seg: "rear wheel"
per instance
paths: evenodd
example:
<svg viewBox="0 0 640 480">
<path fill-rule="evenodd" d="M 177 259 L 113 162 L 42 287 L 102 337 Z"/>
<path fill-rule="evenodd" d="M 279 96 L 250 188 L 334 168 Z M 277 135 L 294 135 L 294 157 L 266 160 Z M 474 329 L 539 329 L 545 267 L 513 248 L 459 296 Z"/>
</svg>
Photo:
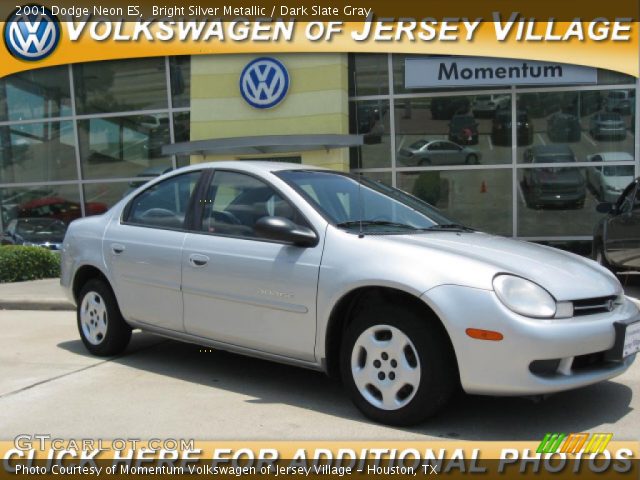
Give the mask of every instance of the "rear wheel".
<svg viewBox="0 0 640 480">
<path fill-rule="evenodd" d="M 341 358 L 341 372 L 343 381 L 355 404 L 365 416 L 382 423 L 394 425 L 413 425 L 421 422 L 438 411 L 452 395 L 458 383 L 456 360 L 449 339 L 441 325 L 434 320 L 404 308 L 379 304 L 365 307 L 356 314 L 356 318 L 348 328 L 342 345 Z"/>
<path fill-rule="evenodd" d="M 85 284 L 78 297 L 77 316 L 77 323 L 80 336 L 85 346 L 92 354 L 100 356 L 111 356 L 121 353 L 126 347 L 130 341 L 132 329 L 125 321 L 121 314 L 112 290 L 106 282 L 100 279 L 92 279 Z"/>
</svg>

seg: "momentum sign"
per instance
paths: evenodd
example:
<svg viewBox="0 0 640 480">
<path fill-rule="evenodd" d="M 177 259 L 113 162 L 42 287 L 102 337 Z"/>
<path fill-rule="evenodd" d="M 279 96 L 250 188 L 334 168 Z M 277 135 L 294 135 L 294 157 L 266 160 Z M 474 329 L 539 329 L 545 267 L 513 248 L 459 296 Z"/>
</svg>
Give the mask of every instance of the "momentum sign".
<svg viewBox="0 0 640 480">
<path fill-rule="evenodd" d="M 429 58 L 407 58 L 405 62 L 405 88 L 477 86 L 508 85 L 575 84 L 595 84 L 597 80 L 597 72 L 596 68 L 563 64 L 520 60 L 473 57 L 433 57 Z"/>
</svg>

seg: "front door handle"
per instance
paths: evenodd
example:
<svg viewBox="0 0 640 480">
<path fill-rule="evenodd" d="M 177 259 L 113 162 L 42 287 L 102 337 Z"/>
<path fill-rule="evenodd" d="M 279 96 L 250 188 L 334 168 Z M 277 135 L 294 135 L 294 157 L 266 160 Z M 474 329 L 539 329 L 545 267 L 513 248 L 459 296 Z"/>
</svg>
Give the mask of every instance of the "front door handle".
<svg viewBox="0 0 640 480">
<path fill-rule="evenodd" d="M 197 254 L 191 254 L 189 257 L 189 262 L 192 266 L 197 267 L 202 267 L 206 265 L 208 263 L 209 259 L 210 258 L 205 255 Z"/>
<path fill-rule="evenodd" d="M 118 255 L 124 252 L 125 248 L 125 246 L 121 244 L 117 243 L 112 243 L 111 246 L 112 252 L 117 255 Z"/>
</svg>

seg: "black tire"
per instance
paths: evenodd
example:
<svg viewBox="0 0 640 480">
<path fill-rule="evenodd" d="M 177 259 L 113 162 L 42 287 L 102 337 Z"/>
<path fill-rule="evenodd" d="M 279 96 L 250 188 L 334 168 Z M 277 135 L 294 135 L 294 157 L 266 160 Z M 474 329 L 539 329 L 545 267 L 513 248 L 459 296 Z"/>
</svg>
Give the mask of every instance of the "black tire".
<svg viewBox="0 0 640 480">
<path fill-rule="evenodd" d="M 78 297 L 77 314 L 77 324 L 79 333 L 83 343 L 89 352 L 98 356 L 112 356 L 121 353 L 127 346 L 131 338 L 132 330 L 121 315 L 115 296 L 111 288 L 103 279 L 90 279 L 82 288 Z M 92 338 L 91 333 L 94 323 L 86 324 L 90 322 L 95 322 L 96 328 L 99 323 L 105 327 L 104 333 L 99 333 Z M 95 306 L 89 306 L 90 300 L 94 300 Z"/>
<path fill-rule="evenodd" d="M 407 426 L 421 423 L 434 414 L 447 403 L 459 385 L 459 378 L 456 358 L 448 336 L 439 321 L 400 306 L 380 304 L 365 305 L 357 311 L 354 319 L 347 329 L 341 347 L 340 367 L 343 383 L 357 408 L 367 417 L 377 422 L 399 426 Z M 390 410 L 377 407 L 364 397 L 356 384 L 352 370 L 352 353 L 361 334 L 371 328 L 379 325 L 382 331 L 387 327 L 393 327 L 409 338 L 415 347 L 417 355 L 416 364 L 420 366 L 418 388 L 405 398 L 406 404 L 395 410 Z M 397 400 L 398 396 L 406 385 L 402 385 L 402 367 L 396 363 L 394 368 L 393 358 L 384 358 L 385 353 L 381 353 L 381 358 L 365 358 L 367 368 L 375 369 L 376 361 L 384 362 L 379 369 L 387 369 L 387 377 L 379 380 L 395 381 L 397 377 L 392 378 L 391 373 L 397 366 L 400 389 L 391 389 L 396 392 L 393 398 Z"/>
<path fill-rule="evenodd" d="M 475 154 L 468 154 L 466 158 L 466 163 L 469 164 L 477 164 L 478 162 L 478 156 Z"/>
</svg>

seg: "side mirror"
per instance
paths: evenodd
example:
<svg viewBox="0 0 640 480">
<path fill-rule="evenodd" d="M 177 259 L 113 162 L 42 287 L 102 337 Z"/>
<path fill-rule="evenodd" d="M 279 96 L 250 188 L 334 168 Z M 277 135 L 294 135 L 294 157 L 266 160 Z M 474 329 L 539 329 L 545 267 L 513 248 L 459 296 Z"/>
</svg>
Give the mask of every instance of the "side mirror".
<svg viewBox="0 0 640 480">
<path fill-rule="evenodd" d="M 603 203 L 599 203 L 596 207 L 596 212 L 606 214 L 615 213 L 615 205 L 609 202 L 601 202 Z"/>
<path fill-rule="evenodd" d="M 302 247 L 311 247 L 317 245 L 318 239 L 315 233 L 309 228 L 297 225 L 288 219 L 283 217 L 273 216 L 274 217 L 266 216 L 259 219 L 256 223 L 254 227 L 255 232 L 260 236 L 267 239 L 288 243 Z"/>
</svg>

